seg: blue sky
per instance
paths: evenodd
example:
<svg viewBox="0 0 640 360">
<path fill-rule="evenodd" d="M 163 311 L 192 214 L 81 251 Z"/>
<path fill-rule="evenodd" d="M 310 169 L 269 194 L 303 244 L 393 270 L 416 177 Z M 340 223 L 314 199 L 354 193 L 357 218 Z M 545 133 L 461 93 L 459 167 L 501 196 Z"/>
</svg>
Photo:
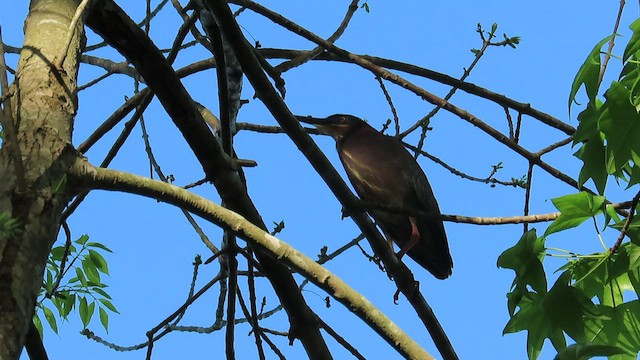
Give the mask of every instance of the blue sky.
<svg viewBox="0 0 640 360">
<path fill-rule="evenodd" d="M 482 46 L 475 29 L 479 22 L 487 31 L 494 22 L 499 24 L 498 34 L 523 37 L 517 49 L 491 47 L 467 81 L 515 99 L 577 126 L 567 113 L 568 92 L 575 73 L 593 46 L 612 31 L 619 3 L 474 1 L 436 2 L 407 1 L 389 2 L 370 0 L 371 12 L 357 11 L 347 31 L 336 44 L 350 51 L 407 62 L 458 77 L 474 58 L 470 49 Z M 126 346 L 144 342 L 148 331 L 182 304 L 188 293 L 194 255 L 210 256 L 179 210 L 152 200 L 117 193 L 93 192 L 68 222 L 75 238 L 85 234 L 115 250 L 107 258 L 111 272 L 109 292 L 121 314 L 111 316 L 108 335 L 96 320 L 88 327 L 102 338 Z M 508 317 L 505 297 L 514 276 L 511 271 L 496 268 L 496 257 L 520 238 L 522 226 L 480 226 L 446 223 L 454 266 L 453 277 L 441 282 L 406 258 L 422 289 L 461 358 L 525 359 L 525 333 L 501 336 Z M 234 141 L 239 157 L 257 161 L 259 167 L 246 169 L 249 192 L 266 223 L 283 220 L 287 225 L 279 237 L 314 259 L 323 245 L 333 251 L 360 234 L 350 219 L 341 220 L 340 204 L 286 136 L 241 132 Z M 353 65 L 315 62 L 285 73 L 287 105 L 297 115 L 326 116 L 335 113 L 349 113 L 365 119 L 378 129 L 392 114 L 373 75 Z M 463 172 L 479 177 L 487 176 L 495 163 L 504 163 L 496 178 L 504 180 L 525 176 L 528 164 L 503 145 L 451 114 L 441 111 L 432 121 L 425 149 Z M 443 213 L 487 217 L 520 215 L 525 192 L 521 189 L 495 187 L 463 180 L 429 160 L 421 159 Z M 394 284 L 354 247 L 326 266 L 373 302 L 433 355 L 439 356 L 429 336 L 407 302 L 401 298 L 399 305 L 393 305 Z M 180 186 L 201 179 L 203 172 L 158 102 L 154 101 L 145 116 L 154 153 L 166 174 L 173 174 Z M 399 357 L 389 346 L 337 302 L 325 308 L 323 291 L 309 285 L 303 294 L 314 311 L 370 359 Z M 75 122 L 74 144 L 79 144 L 134 91 L 129 77 L 115 75 L 80 94 L 79 112 Z M 74 316 L 55 334 L 47 330 L 44 341 L 52 359 L 141 359 L 145 351 L 117 353 L 78 334 L 83 324 Z M 349 2 L 294 1 L 286 2 L 267 1 L 261 3 L 326 38 L 340 22 Z M 154 345 L 154 359 L 221 358 L 224 350 L 224 331 L 211 334 L 173 333 Z M 246 36 L 266 47 L 309 49 L 314 46 L 246 10 L 239 18 Z M 555 211 L 549 199 L 574 192 L 537 168 L 534 172 L 531 213 L 545 213 Z M 110 167 L 147 176 L 149 167 L 138 126 Z M 386 83 L 404 128 L 429 112 L 432 106 L 397 86 Z M 503 108 L 460 92 L 451 100 L 503 132 L 507 129 Z M 207 71 L 183 80 L 193 97 L 217 113 L 215 72 Z M 20 47 L 27 2 L 2 10 L 0 18 L 4 42 Z M 525 116 L 521 144 L 534 152 L 564 137 L 560 134 Z M 588 252 L 602 250 L 594 233 L 579 230 L 550 237 L 548 245 Z M 181 21 L 169 4 L 151 27 L 151 36 L 160 48 L 169 47 Z M 195 303 L 182 321 L 182 325 L 208 326 L 213 323 L 217 294 L 215 288 Z M 239 121 L 274 125 L 274 121 L 246 83 L 242 97 L 251 101 L 240 110 Z M 576 178 L 580 165 L 568 146 L 544 159 Z M 236 337 L 237 359 L 257 358 L 248 326 L 239 326 Z M 85 155 L 98 165 L 119 133 L 120 125 Z M 628 25 L 638 14 L 634 4 L 629 4 L 622 21 L 616 54 L 620 54 L 629 35 Z M 204 51 L 191 49 L 178 56 L 176 68 L 208 56 Z M 440 97 L 449 89 L 429 80 L 405 76 Z M 315 139 L 343 175 L 331 138 Z M 286 316 L 282 312 L 262 322 L 263 326 L 286 332 Z M 273 337 L 288 358 L 302 357 L 302 346 L 287 347 L 285 338 Z M 277 299 L 264 280 L 259 285 L 259 297 L 267 296 L 267 310 L 277 305 Z M 201 286 L 217 273 L 217 262 L 201 268 L 197 286 Z M 85 64 L 80 71 L 81 85 L 103 72 Z M 143 19 L 144 2 L 126 5 L 135 20 Z M 194 191 L 215 201 L 220 201 L 212 186 L 201 186 Z M 200 221 L 212 240 L 219 243 L 220 229 Z M 94 53 L 120 62 L 123 57 L 108 50 Z M 549 360 L 554 354 L 549 343 L 540 358 Z M 546 263 L 553 270 L 563 262 L 547 258 Z M 614 242 L 616 233 L 604 232 L 605 241 Z M 7 63 L 15 67 L 17 56 L 7 55 Z M 347 358 L 347 354 L 337 350 L 335 359 Z M 97 42 L 96 36 L 89 32 L 89 45 Z M 545 224 L 535 226 L 543 233 Z"/>
</svg>

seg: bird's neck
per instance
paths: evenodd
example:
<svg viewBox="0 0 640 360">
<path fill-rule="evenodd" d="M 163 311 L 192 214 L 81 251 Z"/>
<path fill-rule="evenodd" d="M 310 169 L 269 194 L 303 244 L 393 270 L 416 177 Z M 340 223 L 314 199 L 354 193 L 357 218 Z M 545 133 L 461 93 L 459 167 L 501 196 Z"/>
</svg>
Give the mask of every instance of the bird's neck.
<svg viewBox="0 0 640 360">
<path fill-rule="evenodd" d="M 376 130 L 372 128 L 371 127 L 364 123 L 359 123 L 349 127 L 342 133 L 336 138 L 336 143 L 337 147 L 339 147 L 351 138 L 352 135 L 359 131 L 366 130 L 367 127 L 374 131 Z"/>
</svg>

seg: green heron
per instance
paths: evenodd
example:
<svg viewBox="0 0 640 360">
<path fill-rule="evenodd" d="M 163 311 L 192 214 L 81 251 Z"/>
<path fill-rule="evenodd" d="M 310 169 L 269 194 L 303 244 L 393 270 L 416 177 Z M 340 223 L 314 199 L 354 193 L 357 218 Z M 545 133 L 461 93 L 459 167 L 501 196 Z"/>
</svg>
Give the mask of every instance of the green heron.
<svg viewBox="0 0 640 360">
<path fill-rule="evenodd" d="M 299 117 L 300 121 L 312 124 L 321 132 L 334 138 L 339 156 L 351 183 L 362 200 L 416 213 L 422 212 L 428 215 L 424 217 L 405 215 L 377 209 L 369 209 L 368 211 L 383 231 L 393 249 L 392 240 L 400 247 L 398 258 L 406 254 L 440 280 L 451 276 L 453 264 L 449 250 L 445 231 L 436 199 L 425 174 L 412 156 L 398 139 L 380 133 L 362 120 L 350 115 L 336 114 L 324 119 L 318 119 Z"/>
</svg>

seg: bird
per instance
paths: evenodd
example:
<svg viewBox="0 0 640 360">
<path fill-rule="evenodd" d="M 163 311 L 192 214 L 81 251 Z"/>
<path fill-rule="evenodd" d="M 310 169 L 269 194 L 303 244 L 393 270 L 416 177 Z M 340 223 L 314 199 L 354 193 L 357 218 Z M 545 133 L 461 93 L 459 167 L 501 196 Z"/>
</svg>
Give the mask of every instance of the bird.
<svg viewBox="0 0 640 360">
<path fill-rule="evenodd" d="M 425 213 L 429 216 L 416 216 L 387 211 L 370 207 L 368 211 L 386 236 L 392 249 L 394 241 L 400 249 L 396 256 L 400 259 L 406 254 L 438 279 L 447 279 L 452 273 L 453 263 L 439 207 L 426 175 L 417 162 L 398 139 L 383 134 L 358 117 L 344 114 L 335 114 L 323 119 L 299 116 L 298 119 L 302 122 L 314 125 L 320 132 L 330 136 L 336 141 L 337 152 L 349 179 L 361 200 L 395 209 L 402 209 L 409 213 Z"/>
</svg>

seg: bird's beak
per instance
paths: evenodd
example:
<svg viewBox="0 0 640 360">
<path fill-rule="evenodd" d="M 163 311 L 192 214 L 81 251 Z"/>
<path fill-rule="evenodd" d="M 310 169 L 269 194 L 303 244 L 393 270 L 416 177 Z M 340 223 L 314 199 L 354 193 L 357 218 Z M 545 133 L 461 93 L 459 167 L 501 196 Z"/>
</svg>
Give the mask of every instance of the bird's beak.
<svg viewBox="0 0 640 360">
<path fill-rule="evenodd" d="M 330 126 L 325 124 L 326 123 L 326 119 L 320 118 L 316 118 L 309 116 L 296 116 L 297 119 L 302 123 L 314 125 L 318 130 L 319 131 L 324 134 L 331 135 L 331 128 Z"/>
</svg>

